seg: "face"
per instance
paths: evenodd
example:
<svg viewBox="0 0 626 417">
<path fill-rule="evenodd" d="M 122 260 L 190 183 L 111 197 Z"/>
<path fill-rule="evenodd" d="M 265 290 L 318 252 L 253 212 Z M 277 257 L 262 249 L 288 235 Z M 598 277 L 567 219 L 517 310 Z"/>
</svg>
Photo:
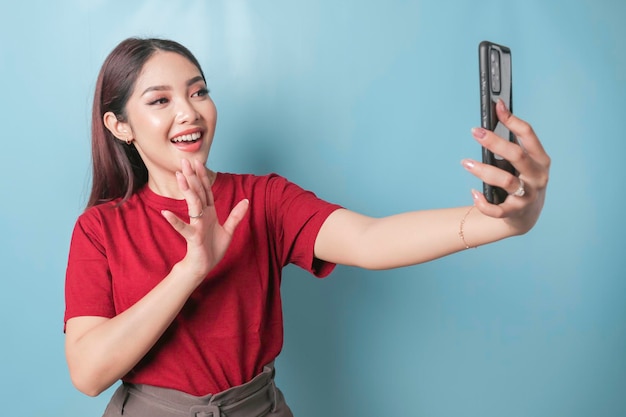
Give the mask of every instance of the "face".
<svg viewBox="0 0 626 417">
<path fill-rule="evenodd" d="M 118 123 L 115 134 L 120 139 L 132 139 L 149 172 L 149 183 L 152 187 L 156 184 L 161 188 L 173 180 L 175 171 L 180 170 L 182 159 L 199 160 L 206 164 L 215 129 L 217 115 L 215 105 L 209 96 L 207 87 L 198 68 L 181 54 L 160 51 L 155 53 L 145 64 L 136 82 L 135 88 L 126 105 L 127 123 Z M 124 131 L 128 136 L 124 138 Z"/>
</svg>

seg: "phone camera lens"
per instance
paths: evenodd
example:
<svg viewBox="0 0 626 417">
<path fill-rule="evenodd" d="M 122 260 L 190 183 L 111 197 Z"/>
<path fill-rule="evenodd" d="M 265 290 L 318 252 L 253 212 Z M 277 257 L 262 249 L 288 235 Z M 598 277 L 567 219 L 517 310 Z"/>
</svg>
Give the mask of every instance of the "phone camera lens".
<svg viewBox="0 0 626 417">
<path fill-rule="evenodd" d="M 493 48 L 490 52 L 490 56 L 491 70 L 490 68 L 491 76 L 491 90 L 495 93 L 499 93 L 501 89 L 500 74 L 500 55 L 498 51 Z"/>
</svg>

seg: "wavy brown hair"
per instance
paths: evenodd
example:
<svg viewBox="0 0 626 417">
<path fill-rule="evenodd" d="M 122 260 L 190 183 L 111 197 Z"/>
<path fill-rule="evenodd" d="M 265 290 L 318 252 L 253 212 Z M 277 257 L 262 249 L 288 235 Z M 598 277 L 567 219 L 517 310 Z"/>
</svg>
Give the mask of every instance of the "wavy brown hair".
<svg viewBox="0 0 626 417">
<path fill-rule="evenodd" d="M 144 65 L 153 54 L 159 51 L 175 52 L 185 57 L 196 66 L 204 79 L 204 74 L 198 61 L 188 49 L 175 41 L 152 38 L 128 38 L 117 45 L 104 61 L 97 80 L 94 97 L 92 115 L 92 188 L 86 208 L 117 199 L 126 200 L 148 182 L 148 171 L 138 152 L 133 144 L 128 145 L 114 136 L 104 125 L 103 116 L 109 111 L 114 113 L 119 121 L 127 122 L 126 105 L 134 89 L 136 81 Z"/>
</svg>

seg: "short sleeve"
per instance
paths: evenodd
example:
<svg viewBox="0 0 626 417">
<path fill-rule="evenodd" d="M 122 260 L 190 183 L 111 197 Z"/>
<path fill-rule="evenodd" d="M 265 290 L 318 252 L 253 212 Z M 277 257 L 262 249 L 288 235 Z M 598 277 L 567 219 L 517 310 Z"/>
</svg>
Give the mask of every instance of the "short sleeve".
<svg viewBox="0 0 626 417">
<path fill-rule="evenodd" d="M 65 295 L 66 304 L 64 322 L 74 317 L 81 316 L 94 316 L 113 317 L 115 313 L 112 290 L 111 275 L 106 253 L 106 248 L 102 224 L 96 210 L 92 209 L 80 216 L 74 228 L 71 240 L 66 272 Z"/>
<path fill-rule="evenodd" d="M 270 221 L 275 230 L 278 249 L 283 266 L 292 263 L 312 273 L 318 277 L 324 277 L 331 273 L 336 264 L 323 261 L 314 257 L 314 246 L 319 230 L 329 215 L 342 206 L 329 203 L 319 198 L 313 193 L 304 189 L 280 176 L 273 176 L 269 182 L 267 195 L 269 211 L 271 217 Z"/>
</svg>

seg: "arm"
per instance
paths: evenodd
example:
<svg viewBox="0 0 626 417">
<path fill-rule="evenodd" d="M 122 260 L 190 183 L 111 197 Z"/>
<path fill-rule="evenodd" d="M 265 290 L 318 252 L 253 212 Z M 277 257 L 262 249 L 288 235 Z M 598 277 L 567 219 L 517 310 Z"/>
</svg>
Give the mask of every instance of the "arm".
<svg viewBox="0 0 626 417">
<path fill-rule="evenodd" d="M 489 204 L 481 193 L 472 190 L 475 208 L 465 207 L 413 212 L 381 218 L 372 218 L 346 210 L 339 210 L 330 215 L 321 228 L 315 243 L 315 256 L 326 261 L 374 269 L 386 269 L 410 265 L 428 261 L 465 249 L 467 244 L 474 247 L 528 232 L 535 224 L 543 207 L 548 179 L 550 160 L 530 125 L 512 115 L 500 102 L 496 107 L 499 119 L 516 135 L 524 147 L 509 142 L 484 129 L 473 129 L 473 135 L 480 144 L 509 160 L 520 173 L 519 179 L 503 170 L 471 160 L 464 160 L 463 165 L 467 170 L 485 182 L 504 188 L 511 194 L 515 192 L 523 179 L 525 194 L 521 197 L 511 195 L 500 205 Z M 461 225 L 464 237 L 460 237 Z"/>
<path fill-rule="evenodd" d="M 371 218 L 345 209 L 339 210 L 330 215 L 321 228 L 316 241 L 315 248 L 316 257 L 331 262 L 361 267 L 369 269 L 388 269 L 416 264 L 436 259 L 467 248 L 459 235 L 461 221 L 470 207 L 455 208 L 410 212 L 382 218 Z M 468 244 L 478 246 L 508 237 L 514 233 L 504 222 L 483 215 L 472 210 L 467 217 L 463 228 Z"/>
<path fill-rule="evenodd" d="M 155 288 L 129 309 L 112 318 L 83 316 L 70 319 L 66 325 L 66 356 L 72 381 L 78 390 L 90 396 L 97 396 L 130 371 L 152 347 L 174 319 L 200 281 L 187 271 L 184 266 L 177 264 L 172 270 Z"/>
<path fill-rule="evenodd" d="M 137 303 L 114 318 L 92 317 L 74 317 L 66 323 L 66 356 L 71 378 L 75 386 L 82 392 L 89 395 L 98 395 L 131 370 L 155 344 L 182 308 L 190 295 L 223 256 L 232 238 L 233 232 L 247 211 L 248 200 L 241 201 L 231 212 L 223 226 L 217 222 L 210 182 L 205 167 L 198 161 L 193 169 L 188 161 L 182 161 L 182 173 L 177 173 L 177 182 L 187 202 L 190 213 L 203 213 L 201 217 L 192 218 L 188 225 L 170 212 L 163 212 L 163 216 L 187 240 L 187 251 L 185 257 L 175 265 L 166 277 Z"/>
</svg>

